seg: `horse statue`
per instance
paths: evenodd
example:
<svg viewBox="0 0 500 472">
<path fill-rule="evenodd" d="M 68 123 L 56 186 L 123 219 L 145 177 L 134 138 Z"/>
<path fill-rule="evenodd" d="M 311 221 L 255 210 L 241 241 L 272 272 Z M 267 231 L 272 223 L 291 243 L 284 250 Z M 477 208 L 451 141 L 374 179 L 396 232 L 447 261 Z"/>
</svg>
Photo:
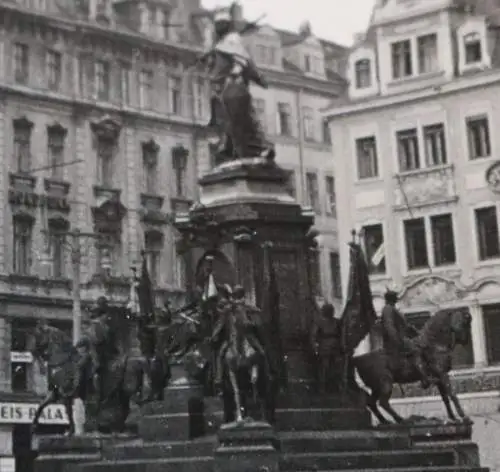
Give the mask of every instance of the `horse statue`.
<svg viewBox="0 0 500 472">
<path fill-rule="evenodd" d="M 457 419 L 451 405 L 455 407 L 456 412 L 463 421 L 468 420 L 455 393 L 453 392 L 449 376 L 452 366 L 451 355 L 456 345 L 468 345 L 470 338 L 471 315 L 465 310 L 441 310 L 432 316 L 413 340 L 421 349 L 429 371 L 431 384 L 436 386 L 441 396 L 449 418 L 453 421 Z M 402 385 L 420 381 L 421 376 L 411 356 L 405 357 L 399 360 L 397 368 L 392 367 L 391 356 L 383 348 L 359 356 L 352 359 L 355 368 L 362 381 L 371 391 L 366 405 L 382 424 L 390 423 L 382 414 L 378 407 L 379 406 L 391 416 L 396 423 L 401 423 L 405 420 L 391 407 L 390 402 L 394 383 Z"/>
<path fill-rule="evenodd" d="M 246 409 L 246 394 L 250 390 L 254 402 L 260 405 L 262 418 L 267 418 L 269 411 L 266 404 L 268 397 L 268 386 L 271 375 L 271 371 L 266 353 L 259 338 L 257 322 L 252 318 L 258 315 L 259 310 L 246 304 L 243 300 L 245 294 L 243 288 L 237 285 L 233 292 L 229 286 L 225 286 L 220 292 L 217 309 L 218 317 L 212 336 L 212 340 L 219 345 L 216 362 L 216 385 L 222 388 L 222 393 L 227 401 L 234 406 L 234 420 L 240 424 L 244 419 L 243 413 Z M 232 399 L 227 399 L 228 387 L 232 390 Z M 233 415 L 226 412 L 226 420 L 230 421 Z"/>
<path fill-rule="evenodd" d="M 46 372 L 45 362 L 47 364 L 49 379 L 48 394 L 36 410 L 33 420 L 33 429 L 35 433 L 42 413 L 48 405 L 58 402 L 63 403 L 69 422 L 68 435 L 73 435 L 75 431 L 75 426 L 72 407 L 74 399 L 80 398 L 83 402 L 93 390 L 93 374 L 92 361 L 90 353 L 91 346 L 89 338 L 83 338 L 74 346 L 70 337 L 58 328 L 49 325 L 42 320 L 36 325 L 31 343 L 31 352 L 34 358 L 39 363 L 41 374 Z"/>
</svg>

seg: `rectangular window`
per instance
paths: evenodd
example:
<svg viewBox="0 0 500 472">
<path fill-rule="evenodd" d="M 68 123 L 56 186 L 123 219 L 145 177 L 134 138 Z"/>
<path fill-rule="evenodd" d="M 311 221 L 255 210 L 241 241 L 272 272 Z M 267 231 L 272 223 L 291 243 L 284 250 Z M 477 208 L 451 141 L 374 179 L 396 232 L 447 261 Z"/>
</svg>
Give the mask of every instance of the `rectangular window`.
<svg viewBox="0 0 500 472">
<path fill-rule="evenodd" d="M 332 287 L 332 296 L 337 299 L 341 299 L 342 297 L 341 273 L 340 258 L 339 254 L 336 252 L 330 252 L 329 257 L 330 272 Z"/>
<path fill-rule="evenodd" d="M 291 119 L 291 108 L 289 104 L 285 103 L 278 103 L 278 134 L 284 136 L 292 136 Z"/>
<path fill-rule="evenodd" d="M 173 114 L 178 115 L 182 114 L 182 79 L 179 77 L 168 77 L 168 98 L 169 112 Z"/>
<path fill-rule="evenodd" d="M 357 168 L 359 180 L 379 177 L 378 167 L 378 161 L 376 145 L 376 140 L 374 136 L 369 137 L 356 139 Z"/>
<path fill-rule="evenodd" d="M 313 209 L 316 214 L 321 214 L 321 211 L 319 201 L 319 197 L 318 178 L 316 173 L 310 172 L 306 172 L 306 187 L 308 199 L 308 205 Z"/>
<path fill-rule="evenodd" d="M 50 251 L 52 266 L 52 271 L 51 276 L 55 278 L 62 278 L 66 276 L 65 251 L 66 236 L 65 235 L 65 228 L 59 224 L 49 224 L 49 231 Z"/>
<path fill-rule="evenodd" d="M 13 63 L 14 79 L 16 83 L 21 84 L 27 84 L 29 80 L 29 49 L 27 45 L 21 43 L 17 43 L 14 45 L 13 58 Z"/>
<path fill-rule="evenodd" d="M 256 115 L 259 122 L 263 129 L 265 130 L 267 129 L 266 108 L 266 104 L 265 100 L 260 98 L 256 98 L 255 100 L 254 98 L 254 106 L 256 111 Z"/>
<path fill-rule="evenodd" d="M 148 109 L 152 108 L 152 93 L 153 73 L 148 70 L 142 70 L 139 75 L 139 104 L 141 108 Z"/>
<path fill-rule="evenodd" d="M 304 140 L 313 141 L 315 136 L 314 135 L 314 115 L 313 110 L 309 107 L 303 107 L 302 111 L 303 115 Z"/>
<path fill-rule="evenodd" d="M 99 185 L 109 188 L 113 188 L 113 167 L 114 147 L 114 143 L 112 140 L 100 138 L 97 144 L 98 173 L 97 178 Z"/>
<path fill-rule="evenodd" d="M 305 55 L 304 58 L 304 71 L 307 72 L 311 72 L 312 69 L 311 64 L 311 59 L 310 55 Z"/>
<path fill-rule="evenodd" d="M 470 117 L 466 119 L 467 133 L 470 159 L 475 159 L 489 157 L 491 154 L 491 148 L 489 124 L 488 118 L 485 116 L 479 116 L 475 117 Z"/>
<path fill-rule="evenodd" d="M 29 275 L 31 271 L 32 261 L 32 248 L 33 226 L 33 221 L 25 218 L 15 218 L 13 222 L 13 272 L 22 275 Z"/>
<path fill-rule="evenodd" d="M 425 126 L 423 130 L 425 149 L 425 154 L 427 167 L 443 165 L 447 163 L 447 153 L 444 124 L 435 124 L 433 125 Z"/>
<path fill-rule="evenodd" d="M 400 172 L 405 172 L 420 169 L 420 159 L 418 137 L 417 128 L 397 132 L 398 159 L 399 161 Z"/>
<path fill-rule="evenodd" d="M 492 304 L 490 305 L 485 305 L 481 307 L 482 309 L 484 324 L 487 358 L 488 365 L 495 365 L 500 363 L 500 344 L 498 341 L 500 338 L 500 304 Z"/>
<path fill-rule="evenodd" d="M 322 133 L 323 143 L 331 145 L 332 143 L 331 131 L 330 128 L 329 123 L 327 120 L 323 120 L 322 123 Z"/>
<path fill-rule="evenodd" d="M 442 215 L 431 216 L 430 220 L 432 235 L 432 240 L 434 260 L 434 266 L 440 266 L 454 264 L 456 263 L 456 254 L 454 238 L 454 233 L 452 215 L 450 214 L 444 214 Z"/>
<path fill-rule="evenodd" d="M 296 174 L 294 170 L 287 170 L 288 177 L 286 185 L 287 193 L 294 198 L 296 198 Z"/>
<path fill-rule="evenodd" d="M 408 269 L 410 270 L 426 268 L 429 266 L 428 257 L 426 237 L 425 222 L 424 218 L 417 218 L 404 221 L 404 230 L 406 251 L 407 265 Z"/>
<path fill-rule="evenodd" d="M 333 176 L 326 176 L 325 179 L 326 201 L 326 211 L 328 215 L 335 217 L 337 216 L 336 207 L 336 199 L 335 180 Z"/>
<path fill-rule="evenodd" d="M 480 63 L 482 60 L 482 45 L 481 38 L 479 33 L 470 33 L 464 37 L 465 60 L 465 64 L 467 65 Z"/>
<path fill-rule="evenodd" d="M 197 118 L 202 118 L 205 116 L 205 112 L 207 95 L 207 85 L 205 79 L 200 77 L 196 77 L 193 83 L 194 107 L 194 116 Z"/>
<path fill-rule="evenodd" d="M 121 63 L 119 71 L 119 87 L 120 99 L 122 104 L 126 105 L 130 104 L 130 76 L 131 70 L 129 64 Z"/>
<path fill-rule="evenodd" d="M 57 127 L 57 128 L 48 128 L 48 160 L 50 168 L 51 177 L 59 180 L 63 178 L 64 172 L 64 161 L 65 139 L 66 134 L 64 129 Z"/>
<path fill-rule="evenodd" d="M 160 279 L 161 267 L 161 251 L 163 245 L 161 235 L 156 233 L 147 233 L 145 236 L 145 249 L 146 261 L 150 277 L 153 284 L 155 286 L 159 283 Z"/>
<path fill-rule="evenodd" d="M 411 48 L 411 40 L 406 40 L 398 42 L 391 44 L 392 70 L 393 79 L 399 79 L 407 77 L 413 75 L 412 57 Z"/>
<path fill-rule="evenodd" d="M 102 61 L 97 61 L 95 65 L 95 76 L 96 96 L 98 100 L 102 100 L 107 101 L 110 97 L 110 66 L 108 62 Z"/>
<path fill-rule="evenodd" d="M 48 51 L 46 55 L 46 70 L 47 84 L 50 89 L 55 91 L 59 90 L 61 86 L 62 74 L 62 54 L 56 51 Z"/>
<path fill-rule="evenodd" d="M 31 142 L 32 124 L 23 120 L 14 121 L 13 126 L 13 130 L 14 134 L 13 139 L 13 147 L 16 171 L 20 173 L 29 173 L 31 170 Z"/>
<path fill-rule="evenodd" d="M 383 228 L 382 224 L 375 224 L 371 225 L 363 226 L 362 232 L 363 236 L 365 253 L 369 268 L 370 274 L 384 274 L 386 271 L 386 266 L 384 248 L 384 241 Z"/>
<path fill-rule="evenodd" d="M 492 206 L 475 210 L 476 229 L 477 235 L 479 259 L 484 260 L 492 259 L 500 257 L 500 252 L 499 235 L 497 213 L 496 207 Z"/>
<path fill-rule="evenodd" d="M 430 34 L 428 35 L 422 36 L 417 39 L 419 73 L 422 74 L 436 72 L 438 69 L 438 47 L 437 34 Z"/>
<path fill-rule="evenodd" d="M 143 164 L 145 180 L 145 193 L 152 195 L 156 195 L 158 192 L 158 168 L 157 164 L 158 158 L 158 153 L 157 149 L 152 146 L 147 145 L 143 145 L 142 150 L 143 156 Z"/>
<path fill-rule="evenodd" d="M 364 59 L 356 62 L 354 68 L 355 66 L 355 85 L 357 89 L 363 89 L 371 87 L 372 83 L 371 82 L 371 61 L 368 59 Z"/>
<path fill-rule="evenodd" d="M 121 239 L 119 234 L 111 232 L 102 232 L 97 243 L 97 269 L 101 274 L 112 275 L 117 274 L 120 268 L 121 256 Z"/>
</svg>

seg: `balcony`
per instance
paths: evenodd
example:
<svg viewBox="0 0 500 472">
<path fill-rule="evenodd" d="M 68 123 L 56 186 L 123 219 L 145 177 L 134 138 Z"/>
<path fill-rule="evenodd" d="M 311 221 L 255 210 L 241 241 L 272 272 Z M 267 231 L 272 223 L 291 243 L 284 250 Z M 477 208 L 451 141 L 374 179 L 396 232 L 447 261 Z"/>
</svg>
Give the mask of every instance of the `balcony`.
<svg viewBox="0 0 500 472">
<path fill-rule="evenodd" d="M 406 210 L 408 207 L 415 208 L 431 205 L 456 202 L 458 199 L 455 182 L 454 169 L 452 165 L 446 165 L 437 167 L 422 169 L 395 175 L 394 190 L 394 204 L 393 209 L 396 211 Z"/>
</svg>

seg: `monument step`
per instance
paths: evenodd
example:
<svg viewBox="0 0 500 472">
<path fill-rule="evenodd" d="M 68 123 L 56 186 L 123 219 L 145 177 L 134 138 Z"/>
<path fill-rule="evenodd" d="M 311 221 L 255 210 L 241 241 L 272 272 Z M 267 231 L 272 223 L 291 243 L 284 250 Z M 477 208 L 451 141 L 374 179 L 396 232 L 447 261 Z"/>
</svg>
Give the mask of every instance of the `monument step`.
<svg viewBox="0 0 500 472">
<path fill-rule="evenodd" d="M 217 441 L 216 437 L 212 436 L 207 438 L 201 438 L 189 441 L 146 442 L 140 439 L 109 447 L 103 449 L 103 458 L 109 460 L 149 459 L 164 458 L 196 457 L 211 456 Z"/>
<path fill-rule="evenodd" d="M 371 468 L 365 469 L 357 469 L 358 472 L 490 472 L 489 468 L 479 467 L 457 466 L 433 466 L 425 467 L 420 466 L 416 467 L 389 468 L 379 468 L 375 469 Z M 319 470 L 315 469 L 315 472 L 352 472 L 352 469 L 336 470 Z M 310 472 L 305 470 L 301 471 L 297 470 L 296 472 Z"/>
<path fill-rule="evenodd" d="M 371 426 L 371 417 L 369 412 L 364 409 L 350 408 L 289 408 L 287 409 L 277 409 L 275 414 L 276 418 L 276 422 L 275 426 L 277 431 L 312 431 L 349 430 L 369 429 Z"/>
<path fill-rule="evenodd" d="M 406 450 L 370 451 L 358 451 L 334 453 L 294 453 L 284 454 L 280 461 L 280 471 L 326 470 L 351 469 L 358 470 L 363 469 L 392 468 L 426 467 L 437 466 L 451 466 L 456 464 L 456 452 L 452 449 L 448 449 L 440 451 L 418 450 Z"/>
<path fill-rule="evenodd" d="M 364 431 L 313 431 L 285 432 L 278 434 L 281 446 L 281 451 L 285 453 L 301 452 L 305 451 L 312 452 L 333 452 L 364 451 L 402 449 L 409 449 L 411 446 L 411 441 L 409 435 L 401 432 L 384 432 L 369 430 Z"/>
<path fill-rule="evenodd" d="M 115 461 L 111 460 L 91 463 L 78 464 L 71 467 L 71 472 L 212 472 L 213 459 L 210 455 L 202 457 L 150 459 L 135 459 Z"/>
</svg>

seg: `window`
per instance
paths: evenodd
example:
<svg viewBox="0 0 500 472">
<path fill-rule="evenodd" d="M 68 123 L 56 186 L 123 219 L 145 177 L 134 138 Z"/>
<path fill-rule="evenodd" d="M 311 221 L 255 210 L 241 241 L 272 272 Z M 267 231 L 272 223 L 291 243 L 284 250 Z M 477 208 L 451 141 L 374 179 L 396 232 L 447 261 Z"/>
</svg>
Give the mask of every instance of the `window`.
<svg viewBox="0 0 500 472">
<path fill-rule="evenodd" d="M 466 346 L 456 345 L 452 355 L 452 359 L 451 361 L 453 369 L 465 368 L 473 366 L 473 348 L 471 343 L 469 342 Z M 424 326 L 431 316 L 429 312 L 416 312 L 404 314 L 406 319 L 407 319 L 408 323 L 420 331 Z"/>
<path fill-rule="evenodd" d="M 52 271 L 51 276 L 55 278 L 62 278 L 66 276 L 65 249 L 66 238 L 65 233 L 67 226 L 58 221 L 49 222 L 49 231 L 50 251 L 52 266 Z"/>
<path fill-rule="evenodd" d="M 120 64 L 120 65 L 120 78 L 119 87 L 120 99 L 123 104 L 130 104 L 130 66 L 124 63 Z"/>
<path fill-rule="evenodd" d="M 14 120 L 13 125 L 13 130 L 14 134 L 13 141 L 13 147 L 15 163 L 18 173 L 27 173 L 31 171 L 31 141 L 32 123 L 26 120 L 22 119 L 20 120 Z"/>
<path fill-rule="evenodd" d="M 97 144 L 97 151 L 98 169 L 97 178 L 98 184 L 104 187 L 112 188 L 113 184 L 113 168 L 114 146 L 114 142 L 110 139 L 99 137 Z"/>
<path fill-rule="evenodd" d="M 159 13 L 159 27 L 160 37 L 163 39 L 169 39 L 170 17 L 168 10 L 160 10 Z"/>
<path fill-rule="evenodd" d="M 399 79 L 413 75 L 412 61 L 411 48 L 411 44 L 410 40 L 406 40 L 394 43 L 393 43 L 391 47 L 392 63 L 392 74 L 394 79 Z"/>
<path fill-rule="evenodd" d="M 416 170 L 420 168 L 420 160 L 418 139 L 417 128 L 397 132 L 398 157 L 400 170 L 402 172 Z"/>
<path fill-rule="evenodd" d="M 47 131 L 48 135 L 48 161 L 52 178 L 61 179 L 63 178 L 64 164 L 64 155 L 66 131 L 65 129 L 58 127 L 49 127 Z"/>
<path fill-rule="evenodd" d="M 354 66 L 355 70 L 355 85 L 357 89 L 363 89 L 371 87 L 372 83 L 371 74 L 371 63 L 369 59 L 364 59 L 356 62 Z"/>
<path fill-rule="evenodd" d="M 31 391 L 33 371 L 33 360 L 28 360 L 30 356 L 27 356 L 24 362 L 11 362 L 11 388 L 14 393 L 19 393 Z M 31 320 L 21 319 L 13 319 L 11 325 L 11 352 L 20 353 L 29 353 L 29 334 L 34 328 L 35 323 Z"/>
<path fill-rule="evenodd" d="M 284 136 L 292 136 L 291 121 L 291 108 L 289 104 L 285 103 L 278 103 L 278 134 Z"/>
<path fill-rule="evenodd" d="M 356 139 L 357 168 L 358 176 L 359 180 L 379 177 L 378 176 L 378 162 L 376 146 L 376 140 L 374 136 L 369 137 Z"/>
<path fill-rule="evenodd" d="M 169 107 L 169 112 L 178 115 L 182 114 L 182 79 L 179 77 L 168 77 L 168 87 L 169 95 L 168 93 Z"/>
<path fill-rule="evenodd" d="M 304 58 L 304 68 L 305 72 L 311 72 L 312 67 L 311 66 L 311 59 L 310 55 L 305 55 Z"/>
<path fill-rule="evenodd" d="M 423 130 L 424 137 L 425 153 L 426 163 L 427 167 L 443 165 L 447 163 L 447 155 L 445 133 L 444 124 L 434 124 L 436 125 L 425 126 Z"/>
<path fill-rule="evenodd" d="M 205 114 L 205 110 L 207 94 L 207 88 L 206 83 L 204 79 L 200 77 L 196 77 L 193 84 L 194 106 L 194 116 L 198 118 L 202 118 Z"/>
<path fill-rule="evenodd" d="M 479 63 L 482 61 L 482 44 L 481 39 L 479 33 L 470 33 L 464 37 L 465 60 L 465 64 L 467 65 Z"/>
<path fill-rule="evenodd" d="M 152 108 L 152 86 L 153 76 L 152 71 L 144 70 L 140 72 L 139 79 L 139 104 L 141 108 Z"/>
<path fill-rule="evenodd" d="M 321 212 L 319 201 L 319 197 L 318 178 L 316 173 L 308 172 L 306 174 L 306 188 L 308 200 L 308 205 L 313 209 L 316 214 L 320 214 Z"/>
<path fill-rule="evenodd" d="M 103 231 L 100 235 L 97 245 L 97 268 L 99 273 L 109 275 L 118 273 L 121 253 L 121 242 L 120 235 L 112 232 L 107 233 Z"/>
<path fill-rule="evenodd" d="M 326 210 L 327 214 L 336 217 L 337 214 L 336 209 L 336 197 L 335 184 L 335 180 L 333 176 L 325 176 L 325 187 L 327 200 L 326 203 Z"/>
<path fill-rule="evenodd" d="M 13 66 L 14 74 L 14 79 L 16 83 L 21 84 L 27 84 L 29 79 L 29 49 L 27 45 L 19 43 L 14 44 L 13 60 L 14 62 Z"/>
<path fill-rule="evenodd" d="M 386 266 L 384 250 L 384 241 L 383 228 L 382 224 L 375 224 L 371 225 L 363 226 L 362 232 L 364 241 L 364 247 L 370 274 L 384 274 L 386 271 Z"/>
<path fill-rule="evenodd" d="M 313 110 L 308 107 L 303 107 L 303 119 L 304 135 L 304 139 L 310 141 L 314 141 L 314 117 Z"/>
<path fill-rule="evenodd" d="M 406 252 L 407 265 L 409 270 L 425 268 L 429 267 L 427 248 L 426 237 L 425 222 L 424 218 L 416 218 L 404 221 L 404 229 Z"/>
<path fill-rule="evenodd" d="M 175 195 L 178 197 L 184 197 L 186 194 L 186 170 L 185 166 L 174 166 L 175 184 Z"/>
<path fill-rule="evenodd" d="M 97 99 L 102 100 L 109 100 L 110 96 L 110 67 L 108 62 L 102 61 L 97 61 L 95 65 L 95 73 L 96 95 Z"/>
<path fill-rule="evenodd" d="M 154 195 L 157 194 L 158 188 L 157 189 L 158 177 L 158 155 L 159 147 L 154 143 L 151 142 L 147 143 L 143 143 L 142 148 L 144 173 L 145 177 L 145 193 Z"/>
<path fill-rule="evenodd" d="M 466 119 L 469 153 L 470 159 L 475 159 L 487 157 L 491 156 L 491 146 L 489 128 L 489 122 L 487 116 L 479 116 L 475 117 L 471 117 Z"/>
<path fill-rule="evenodd" d="M 254 98 L 254 105 L 256 112 L 257 118 L 260 124 L 265 131 L 267 128 L 266 109 L 266 105 L 265 100 L 260 98 L 256 98 L 255 100 Z"/>
<path fill-rule="evenodd" d="M 162 234 L 150 232 L 145 234 L 145 249 L 146 261 L 150 277 L 152 282 L 155 286 L 159 283 L 160 279 L 161 267 L 161 251 L 163 243 L 162 242 Z"/>
<path fill-rule="evenodd" d="M 479 258 L 481 260 L 486 260 L 500 257 L 500 252 L 499 235 L 497 213 L 496 207 L 492 206 L 475 210 L 476 230 L 477 234 Z"/>
<path fill-rule="evenodd" d="M 432 235 L 432 246 L 434 258 L 434 266 L 440 266 L 447 265 L 456 263 L 456 255 L 454 237 L 453 223 L 451 214 L 445 214 L 441 215 L 432 216 L 430 220 Z"/>
<path fill-rule="evenodd" d="M 498 340 L 500 337 L 500 304 L 482 305 L 482 310 L 484 323 L 487 358 L 488 365 L 500 364 L 500 344 Z"/>
<path fill-rule="evenodd" d="M 321 276 L 320 251 L 317 249 L 311 249 L 308 251 L 309 261 L 309 266 L 310 286 L 313 293 L 316 296 L 322 295 Z"/>
<path fill-rule="evenodd" d="M 322 121 L 322 133 L 323 143 L 326 144 L 332 144 L 331 130 L 330 129 L 329 123 L 326 119 Z"/>
<path fill-rule="evenodd" d="M 276 62 L 276 48 L 271 46 L 258 45 L 256 49 L 256 54 L 258 62 L 262 64 L 269 65 L 274 65 Z"/>
<path fill-rule="evenodd" d="M 29 275 L 31 271 L 32 261 L 32 244 L 33 222 L 30 218 L 19 216 L 21 217 L 15 217 L 13 223 L 13 272 L 22 275 Z"/>
<path fill-rule="evenodd" d="M 46 71 L 47 83 L 48 87 L 52 90 L 59 90 L 61 85 L 62 73 L 62 56 L 60 52 L 54 51 L 48 51 L 46 57 Z"/>
<path fill-rule="evenodd" d="M 428 35 L 422 36 L 417 39 L 418 59 L 419 73 L 422 74 L 436 72 L 438 69 L 438 57 L 437 35 L 435 34 Z"/>
<path fill-rule="evenodd" d="M 288 176 L 286 184 L 286 190 L 288 194 L 294 198 L 296 198 L 296 174 L 294 170 L 286 170 L 287 176 Z"/>
<path fill-rule="evenodd" d="M 329 257 L 330 272 L 332 288 L 332 294 L 333 298 L 337 298 L 338 299 L 342 298 L 341 273 L 340 258 L 338 252 L 330 252 Z"/>
</svg>

